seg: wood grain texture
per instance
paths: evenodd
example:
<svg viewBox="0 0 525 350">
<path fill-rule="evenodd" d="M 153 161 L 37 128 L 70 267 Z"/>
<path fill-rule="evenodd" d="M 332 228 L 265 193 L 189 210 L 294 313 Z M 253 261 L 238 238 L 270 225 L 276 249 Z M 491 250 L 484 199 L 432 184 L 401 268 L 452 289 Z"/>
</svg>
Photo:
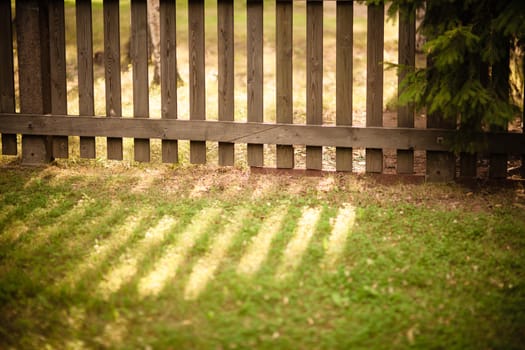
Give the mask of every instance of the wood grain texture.
<svg viewBox="0 0 525 350">
<path fill-rule="evenodd" d="M 5 114 L 0 114 L 0 133 L 43 135 L 97 136 L 172 139 L 223 142 L 267 144 L 281 144 L 288 142 L 299 145 L 328 146 L 362 148 L 378 148 L 439 151 L 448 151 L 448 142 L 454 138 L 455 130 L 402 128 L 338 126 L 326 125 L 310 125 L 211 121 L 163 119 L 117 118 L 65 116 L 46 116 L 30 114 Z M 487 133 L 478 135 L 478 139 L 486 141 L 488 147 L 487 152 L 521 155 L 525 150 L 525 139 L 522 133 Z"/>
<path fill-rule="evenodd" d="M 90 116 L 94 115 L 94 87 L 93 64 L 92 14 L 91 1 L 87 0 L 78 0 L 75 2 L 76 10 L 77 50 L 78 74 L 79 115 Z M 94 137 L 80 137 L 80 157 L 85 158 L 96 158 L 96 143 Z"/>
<path fill-rule="evenodd" d="M 337 24 L 336 35 L 336 125 L 352 125 L 352 109 L 353 103 L 352 99 L 353 83 L 353 1 L 337 1 L 336 17 Z M 352 171 L 352 163 L 353 159 L 352 148 L 336 148 L 336 171 Z"/>
<path fill-rule="evenodd" d="M 206 99 L 205 80 L 205 54 L 204 31 L 204 0 L 193 0 L 188 2 L 188 16 L 189 32 L 188 36 L 189 52 L 189 76 L 190 98 L 190 120 L 205 120 Z M 193 164 L 202 164 L 206 163 L 206 143 L 202 141 L 190 141 L 190 162 Z"/>
<path fill-rule="evenodd" d="M 0 64 L 0 113 L 3 112 L 11 113 L 15 111 L 14 75 L 13 64 L 13 43 L 11 15 L 11 1 L 0 0 L 0 33 L 3 33 L 0 39 L 0 60 L 3 64 Z M 17 155 L 17 137 L 13 134 L 2 134 L 2 154 L 7 155 Z"/>
<path fill-rule="evenodd" d="M 292 64 L 293 42 L 293 4 L 292 0 L 280 0 L 276 2 L 276 100 L 276 119 L 278 123 L 293 123 L 293 75 Z M 276 152 L 276 164 L 277 168 L 294 168 L 294 150 L 292 145 L 277 145 Z"/>
<path fill-rule="evenodd" d="M 50 65 L 51 113 L 56 114 L 67 114 L 67 94 L 66 71 L 65 33 L 64 2 L 50 1 L 48 6 L 49 16 L 49 43 Z M 69 152 L 68 141 L 68 137 L 62 136 L 53 137 L 52 150 L 53 157 L 58 158 L 68 158 Z"/>
<path fill-rule="evenodd" d="M 307 124 L 321 125 L 323 122 L 322 115 L 323 103 L 323 98 L 322 94 L 323 90 L 323 2 L 310 0 L 306 3 L 307 9 L 307 47 L 306 52 L 307 66 L 307 89 L 306 114 Z M 306 169 L 318 170 L 322 170 L 322 147 L 306 145 Z"/>
<path fill-rule="evenodd" d="M 234 13 L 233 0 L 218 0 L 218 32 L 218 92 L 219 96 L 218 105 L 218 119 L 224 121 L 234 121 Z M 219 143 L 219 165 L 230 166 L 234 165 L 234 143 Z"/>
<path fill-rule="evenodd" d="M 160 77 L 161 85 L 161 118 L 173 119 L 177 119 L 177 67 L 176 44 L 176 8 L 174 0 L 161 0 L 159 5 L 160 7 L 160 45 L 161 73 Z M 162 139 L 162 161 L 165 163 L 178 163 L 178 144 L 177 140 L 172 140 Z"/>
<path fill-rule="evenodd" d="M 106 114 L 107 117 L 114 118 L 119 118 L 122 116 L 121 101 L 121 83 L 120 42 L 119 1 L 113 0 L 103 0 L 104 29 L 104 54 L 105 76 Z M 119 160 L 123 160 L 123 152 L 122 139 L 118 138 L 107 138 L 107 155 L 108 159 Z"/>
<path fill-rule="evenodd" d="M 410 13 L 405 7 L 401 7 L 399 15 L 399 30 L 398 53 L 398 63 L 403 66 L 398 73 L 398 96 L 402 93 L 401 84 L 407 73 L 415 67 L 415 44 L 416 34 L 415 13 Z M 408 150 L 397 150 L 397 174 L 412 174 L 414 171 L 414 156 L 412 151 Z M 404 106 L 398 106 L 398 127 L 414 127 L 414 115 L 415 111 L 413 105 L 408 105 Z"/>
<path fill-rule="evenodd" d="M 31 113 L 42 114 L 49 113 L 51 104 L 49 62 L 49 21 L 47 5 L 47 1 L 16 1 L 17 15 L 17 43 L 19 74 L 20 104 L 20 112 L 25 113 Z M 41 136 L 33 134 L 28 136 L 22 135 L 22 163 L 28 165 L 35 165 L 49 162 L 52 158 L 51 136 Z"/>
<path fill-rule="evenodd" d="M 133 82 L 133 103 L 134 117 L 141 118 L 149 118 L 149 91 L 148 68 L 148 39 L 147 4 L 146 0 L 131 0 L 131 51 Z M 150 162 L 150 144 L 149 139 L 136 139 L 134 141 L 134 157 L 135 161 L 146 162 Z"/>
<path fill-rule="evenodd" d="M 383 54 L 384 46 L 384 5 L 368 5 L 368 11 L 367 34 L 367 84 L 366 107 L 366 126 L 372 126 L 379 127 L 383 125 L 382 115 L 383 107 L 383 68 L 382 63 L 384 60 Z M 366 172 L 373 173 L 382 172 L 383 166 L 383 155 L 381 149 L 366 149 Z"/>
<path fill-rule="evenodd" d="M 247 117 L 249 122 L 263 122 L 263 0 L 248 0 L 247 3 Z M 264 166 L 263 148 L 263 144 L 249 144 L 247 147 L 247 161 L 249 166 L 260 167 Z"/>
</svg>

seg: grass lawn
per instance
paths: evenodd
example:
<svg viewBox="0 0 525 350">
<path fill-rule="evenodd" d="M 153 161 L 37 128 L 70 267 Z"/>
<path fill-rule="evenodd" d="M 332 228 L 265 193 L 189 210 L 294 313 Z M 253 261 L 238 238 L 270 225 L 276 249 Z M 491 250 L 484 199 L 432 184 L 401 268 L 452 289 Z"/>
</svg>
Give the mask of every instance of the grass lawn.
<svg viewBox="0 0 525 350">
<path fill-rule="evenodd" d="M 249 349 L 327 349 L 524 349 L 525 324 L 525 195 L 523 187 L 470 189 L 452 185 L 379 185 L 369 178 L 329 174 L 322 177 L 295 177 L 284 175 L 256 175 L 239 168 L 219 169 L 189 166 L 133 166 L 109 162 L 59 162 L 47 168 L 26 169 L 4 163 L 0 167 L 0 348 L 41 349 L 46 348 Z"/>
</svg>

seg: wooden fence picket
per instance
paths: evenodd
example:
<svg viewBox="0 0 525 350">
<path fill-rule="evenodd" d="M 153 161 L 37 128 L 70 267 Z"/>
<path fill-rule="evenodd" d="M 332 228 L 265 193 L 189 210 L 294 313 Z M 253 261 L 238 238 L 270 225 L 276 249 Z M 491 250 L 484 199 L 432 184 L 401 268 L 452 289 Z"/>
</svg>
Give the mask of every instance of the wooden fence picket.
<svg viewBox="0 0 525 350">
<path fill-rule="evenodd" d="M 234 15 L 233 0 L 219 0 L 218 3 L 218 91 L 219 98 L 218 103 L 218 119 L 222 121 L 234 121 Z M 233 166 L 235 158 L 234 153 L 234 143 L 230 143 L 220 142 L 218 146 L 219 148 L 219 165 L 228 166 Z"/>
<path fill-rule="evenodd" d="M 204 0 L 188 1 L 188 13 L 189 33 L 188 37 L 189 51 L 189 65 L 190 109 L 190 120 L 205 120 L 206 107 L 205 60 L 204 27 Z M 190 162 L 193 164 L 206 164 L 206 144 L 205 140 L 194 140 L 190 142 Z"/>
<path fill-rule="evenodd" d="M 76 10 L 77 49 L 78 75 L 79 114 L 85 116 L 94 115 L 94 84 L 93 61 L 93 45 L 92 22 L 92 9 L 90 0 L 78 0 L 75 2 Z M 95 137 L 80 137 L 80 157 L 85 158 L 96 158 L 96 141 Z"/>
<path fill-rule="evenodd" d="M 14 71 L 13 66 L 13 50 L 11 12 L 11 1 L 5 0 L 0 0 L 0 32 L 6 39 L 0 41 L 0 60 L 3 64 L 0 64 L 0 113 L 11 113 L 15 111 Z M 17 138 L 16 134 L 2 134 L 2 155 L 17 155 Z"/>
<path fill-rule="evenodd" d="M 336 18 L 337 23 L 336 44 L 336 125 L 344 125 L 351 126 L 353 123 L 353 100 L 352 96 L 353 90 L 353 1 L 337 1 Z M 352 148 L 337 147 L 336 150 L 336 171 L 352 171 L 353 153 Z"/>
<path fill-rule="evenodd" d="M 119 1 L 113 0 L 103 0 L 104 24 L 104 55 L 105 77 L 106 111 L 106 117 L 115 118 L 121 118 L 122 114 L 121 89 L 121 85 L 120 40 Z M 123 160 L 123 144 L 121 138 L 113 138 L 107 137 L 107 158 L 114 160 Z"/>
<path fill-rule="evenodd" d="M 131 52 L 133 80 L 133 109 L 135 118 L 149 118 L 149 91 L 148 68 L 148 38 L 147 5 L 146 0 L 131 0 Z M 150 162 L 150 143 L 149 139 L 144 139 L 134 138 L 134 159 L 137 161 L 146 162 Z"/>
<path fill-rule="evenodd" d="M 399 15 L 399 28 L 398 51 L 398 64 L 404 67 L 399 71 L 398 78 L 398 96 L 402 93 L 401 84 L 407 73 L 410 68 L 415 68 L 415 48 L 416 32 L 415 13 L 409 13 L 406 8 L 401 7 Z M 397 150 L 397 174 L 412 174 L 414 171 L 414 154 L 413 150 Z M 399 127 L 414 128 L 414 108 L 411 104 L 406 106 L 399 106 L 397 117 Z"/>
<path fill-rule="evenodd" d="M 263 0 L 248 0 L 247 3 L 247 116 L 248 122 L 263 122 Z M 263 144 L 248 144 L 247 149 L 247 162 L 249 166 L 260 167 L 264 165 Z"/>
<path fill-rule="evenodd" d="M 307 75 L 306 112 L 307 124 L 316 125 L 323 125 L 323 57 L 323 1 L 307 0 L 307 48 L 306 52 L 307 66 Z M 314 170 L 322 170 L 322 146 L 316 146 L 306 145 L 306 168 Z"/>
<path fill-rule="evenodd" d="M 383 126 L 383 65 L 384 35 L 384 5 L 368 5 L 368 11 L 367 34 L 367 84 L 366 107 L 366 127 L 379 127 Z M 366 148 L 366 172 L 371 173 L 382 173 L 383 169 L 383 153 L 382 149 Z"/>
<path fill-rule="evenodd" d="M 176 45 L 176 7 L 174 1 L 166 0 L 160 0 L 160 47 L 161 73 L 160 77 L 161 81 L 161 118 L 166 119 L 177 119 L 177 87 L 178 81 Z M 162 139 L 162 161 L 165 163 L 178 163 L 178 141 L 174 140 Z"/>
<path fill-rule="evenodd" d="M 276 98 L 276 122 L 293 124 L 293 77 L 292 62 L 293 40 L 292 32 L 293 26 L 293 4 L 292 0 L 278 0 L 276 3 Z M 276 145 L 276 168 L 294 168 L 294 150 L 293 145 Z"/>
</svg>

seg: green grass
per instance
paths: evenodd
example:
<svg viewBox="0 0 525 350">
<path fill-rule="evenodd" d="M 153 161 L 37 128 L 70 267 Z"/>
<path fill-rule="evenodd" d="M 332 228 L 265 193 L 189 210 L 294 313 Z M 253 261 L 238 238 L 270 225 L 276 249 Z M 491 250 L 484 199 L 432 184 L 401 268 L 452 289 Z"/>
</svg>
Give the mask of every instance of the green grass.
<svg viewBox="0 0 525 350">
<path fill-rule="evenodd" d="M 0 348 L 178 348 L 391 349 L 521 349 L 525 327 L 525 223 L 522 188 L 472 190 L 455 186 L 435 185 L 379 185 L 368 179 L 330 175 L 318 178 L 291 178 L 287 176 L 251 175 L 239 169 L 216 170 L 197 167 L 130 167 L 110 163 L 82 165 L 63 162 L 41 170 L 0 166 Z M 242 267 L 253 246 L 265 235 L 271 235 L 266 251 L 260 244 L 261 262 L 249 274 Z M 332 239 L 337 231 L 342 232 L 338 255 L 329 260 Z M 160 281 L 154 289 L 143 289 L 153 280 Z M 202 288 L 191 294 L 187 289 L 200 283 Z"/>
</svg>

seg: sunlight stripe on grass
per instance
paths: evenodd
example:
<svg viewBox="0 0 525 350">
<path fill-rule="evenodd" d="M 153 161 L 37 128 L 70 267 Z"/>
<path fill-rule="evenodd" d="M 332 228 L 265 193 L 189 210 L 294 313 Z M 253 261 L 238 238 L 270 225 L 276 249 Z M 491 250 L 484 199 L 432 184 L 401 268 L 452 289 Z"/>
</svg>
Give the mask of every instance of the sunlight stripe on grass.
<svg viewBox="0 0 525 350">
<path fill-rule="evenodd" d="M 276 234 L 280 231 L 283 221 L 287 213 L 287 206 L 279 206 L 270 212 L 269 216 L 262 223 L 258 233 L 252 240 L 245 253 L 242 257 L 237 268 L 237 273 L 251 275 L 257 272 L 269 253 L 271 243 Z"/>
<path fill-rule="evenodd" d="M 279 278 L 285 278 L 294 270 L 295 270 L 300 263 L 301 259 L 309 244 L 309 243 L 315 232 L 317 223 L 320 217 L 321 212 L 321 208 L 303 208 L 302 215 L 297 225 L 294 236 L 288 244 L 283 253 L 281 265 L 278 268 L 276 276 Z"/>
<path fill-rule="evenodd" d="M 324 268 L 331 269 L 335 267 L 335 264 L 343 252 L 345 246 L 345 242 L 349 232 L 352 230 L 355 222 L 355 208 L 346 202 L 338 211 L 338 213 L 330 235 L 328 239 L 324 258 L 321 264 Z"/>
<path fill-rule="evenodd" d="M 74 286 L 83 278 L 88 271 L 96 269 L 98 265 L 107 259 L 111 254 L 125 243 L 133 234 L 140 224 L 147 216 L 151 210 L 146 211 L 144 210 L 136 216 L 130 216 L 124 219 L 122 223 L 114 228 L 106 238 L 100 241 L 96 240 L 92 250 L 82 263 L 73 268 L 69 269 L 68 273 L 63 279 L 59 281 L 59 284 Z"/>
<path fill-rule="evenodd" d="M 231 243 L 233 239 L 243 227 L 243 218 L 248 214 L 248 210 L 246 208 L 242 208 L 236 211 L 235 216 L 231 218 L 229 223 L 225 226 L 220 234 L 216 236 L 209 252 L 198 261 L 194 267 L 185 290 L 185 299 L 196 299 L 207 285 L 207 284 L 226 255 Z"/>
<path fill-rule="evenodd" d="M 213 207 L 203 209 L 193 218 L 191 223 L 181 234 L 178 240 L 172 245 L 168 246 L 162 256 L 155 264 L 152 271 L 140 280 L 138 286 L 138 292 L 141 297 L 145 297 L 151 295 L 157 295 L 164 287 L 169 280 L 174 278 L 180 265 L 202 234 L 204 234 L 209 226 L 222 211 L 220 208 Z"/>
<path fill-rule="evenodd" d="M 113 293 L 119 290 L 123 284 L 130 281 L 137 273 L 140 261 L 144 259 L 152 248 L 162 242 L 177 223 L 177 220 L 169 216 L 163 216 L 159 221 L 155 227 L 149 229 L 141 240 L 121 257 L 118 265 L 109 271 L 99 285 L 98 290 L 106 299 Z"/>
</svg>

